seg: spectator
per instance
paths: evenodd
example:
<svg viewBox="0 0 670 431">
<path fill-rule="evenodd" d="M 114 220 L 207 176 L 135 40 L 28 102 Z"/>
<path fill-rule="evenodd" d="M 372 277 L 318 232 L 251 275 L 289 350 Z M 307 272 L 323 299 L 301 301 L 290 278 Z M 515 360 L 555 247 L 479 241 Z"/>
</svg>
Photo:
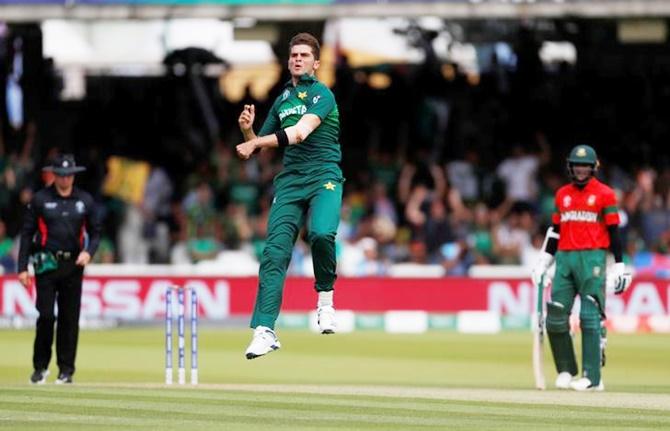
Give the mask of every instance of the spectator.
<svg viewBox="0 0 670 431">
<path fill-rule="evenodd" d="M 472 260 L 472 255 L 468 253 L 467 246 L 465 241 L 451 241 L 453 242 L 444 243 L 440 248 L 440 258 L 439 262 L 444 268 L 446 276 L 466 276 L 467 272 Z"/>
<path fill-rule="evenodd" d="M 14 256 L 12 255 L 12 251 L 14 243 L 11 238 L 6 237 L 6 226 L 3 220 L 0 220 L 0 270 L 0 274 L 4 273 L 5 274 L 12 273 L 16 273 L 16 262 Z"/>
<path fill-rule="evenodd" d="M 378 251 L 378 245 L 376 240 L 370 237 L 364 237 L 357 242 L 351 249 L 352 256 L 348 266 L 342 268 L 344 275 L 353 276 L 377 276 L 386 275 L 388 268 L 386 261 L 380 259 Z"/>
<path fill-rule="evenodd" d="M 101 264 L 111 264 L 115 263 L 115 250 L 113 242 L 108 237 L 102 237 L 99 245 L 98 250 L 92 260 L 92 263 Z"/>
<path fill-rule="evenodd" d="M 445 165 L 446 172 L 449 184 L 457 190 L 462 198 L 464 202 L 475 202 L 480 199 L 480 195 L 479 160 L 479 156 L 476 150 L 470 148 L 465 150 L 465 157 L 462 159 L 458 159 L 450 161 Z"/>
<path fill-rule="evenodd" d="M 530 246 L 531 242 L 531 233 L 533 230 L 533 219 L 530 210 L 525 205 L 516 205 L 503 220 L 503 222 L 495 227 L 495 240 L 497 247 L 496 253 L 499 257 L 499 263 L 506 264 L 517 265 L 521 264 L 522 253 L 526 247 Z"/>
<path fill-rule="evenodd" d="M 489 211 L 485 204 L 479 202 L 474 209 L 473 223 L 470 229 L 470 233 L 468 237 L 468 245 L 470 249 L 474 263 L 481 265 L 488 264 L 496 264 L 498 259 L 495 253 L 495 242 L 493 237 L 493 233 L 491 225 L 491 219 Z"/>
<path fill-rule="evenodd" d="M 398 221 L 398 217 L 394 203 L 389 195 L 386 183 L 377 181 L 373 185 L 370 192 L 370 200 L 369 204 L 371 207 L 372 212 L 374 216 L 387 219 L 396 224 Z"/>
<path fill-rule="evenodd" d="M 218 217 L 214 207 L 214 201 L 211 188 L 207 183 L 201 182 L 195 189 L 191 190 L 184 200 L 183 206 L 185 211 L 186 237 L 188 253 L 191 259 L 195 262 L 206 259 L 211 259 L 215 257 L 220 250 L 220 227 Z"/>
<path fill-rule="evenodd" d="M 160 167 L 154 167 L 151 171 L 149 178 L 145 187 L 143 201 L 140 207 L 144 217 L 143 236 L 148 242 L 150 261 L 154 263 L 167 263 L 169 260 L 169 248 L 170 244 L 169 231 L 169 227 L 172 222 L 171 199 L 172 201 L 173 188 L 171 180 L 164 169 Z"/>
<path fill-rule="evenodd" d="M 513 202 L 519 202 L 533 204 L 538 196 L 539 186 L 537 180 L 537 175 L 539 167 L 548 160 L 548 147 L 545 143 L 542 147 L 543 152 L 538 155 L 527 153 L 523 146 L 516 142 L 512 147 L 510 156 L 502 161 L 502 162 L 497 168 L 497 174 L 504 182 L 506 186 L 506 195 L 507 199 Z"/>
</svg>

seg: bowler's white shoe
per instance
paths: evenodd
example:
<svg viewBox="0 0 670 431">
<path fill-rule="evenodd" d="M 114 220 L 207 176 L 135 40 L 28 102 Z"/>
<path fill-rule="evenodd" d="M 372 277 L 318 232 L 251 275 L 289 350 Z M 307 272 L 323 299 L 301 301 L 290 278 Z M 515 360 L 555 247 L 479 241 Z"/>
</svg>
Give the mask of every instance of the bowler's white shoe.
<svg viewBox="0 0 670 431">
<path fill-rule="evenodd" d="M 321 334 L 334 334 L 336 330 L 335 309 L 331 306 L 322 306 L 317 309 L 317 318 L 319 330 Z"/>
<path fill-rule="evenodd" d="M 605 388 L 602 377 L 599 385 L 595 386 L 592 384 L 591 380 L 585 377 L 583 377 L 578 379 L 571 382 L 570 385 L 571 388 L 577 391 L 604 391 Z"/>
<path fill-rule="evenodd" d="M 570 387 L 573 377 L 569 372 L 561 372 L 557 377 L 555 383 L 555 387 L 558 389 L 570 389 Z"/>
<path fill-rule="evenodd" d="M 282 346 L 281 345 L 274 331 L 267 327 L 263 326 L 259 326 L 255 328 L 253 338 L 245 353 L 247 359 L 253 359 L 278 349 Z"/>
</svg>

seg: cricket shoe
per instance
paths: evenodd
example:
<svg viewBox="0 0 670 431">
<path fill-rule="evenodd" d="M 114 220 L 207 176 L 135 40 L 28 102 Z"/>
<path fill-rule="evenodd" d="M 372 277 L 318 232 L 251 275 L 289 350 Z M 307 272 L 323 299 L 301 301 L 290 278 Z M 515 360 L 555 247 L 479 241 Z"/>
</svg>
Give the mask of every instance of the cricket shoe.
<svg viewBox="0 0 670 431">
<path fill-rule="evenodd" d="M 578 379 L 571 382 L 570 385 L 571 388 L 577 391 L 598 391 L 596 392 L 604 391 L 605 388 L 602 377 L 600 382 L 596 387 L 592 384 L 591 380 L 585 377 L 583 377 Z"/>
<path fill-rule="evenodd" d="M 253 359 L 264 355 L 275 350 L 279 349 L 281 345 L 274 331 L 267 327 L 263 326 L 259 326 L 255 328 L 253 338 L 245 353 L 247 359 Z"/>
<path fill-rule="evenodd" d="M 317 320 L 320 334 L 334 334 L 336 330 L 335 309 L 331 306 L 323 306 L 318 308 L 317 313 Z"/>
<path fill-rule="evenodd" d="M 58 376 L 59 377 L 55 380 L 55 384 L 72 384 L 73 382 L 72 375 L 70 374 L 61 372 Z"/>
<path fill-rule="evenodd" d="M 48 374 L 49 376 L 49 371 L 45 369 L 40 369 L 42 370 L 35 370 L 30 377 L 30 383 L 33 384 L 44 384 L 46 381 Z"/>
<path fill-rule="evenodd" d="M 558 389 L 569 389 L 571 388 L 571 384 L 573 377 L 569 372 L 561 372 L 557 377 L 555 383 L 555 387 Z"/>
</svg>

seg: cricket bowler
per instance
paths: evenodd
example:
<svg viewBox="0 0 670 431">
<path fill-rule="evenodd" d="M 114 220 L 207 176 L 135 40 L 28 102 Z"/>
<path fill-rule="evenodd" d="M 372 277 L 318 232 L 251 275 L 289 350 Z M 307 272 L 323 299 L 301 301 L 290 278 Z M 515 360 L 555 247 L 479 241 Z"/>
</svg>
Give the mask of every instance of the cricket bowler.
<svg viewBox="0 0 670 431">
<path fill-rule="evenodd" d="M 314 76 L 319 66 L 320 47 L 316 38 L 309 33 L 299 33 L 290 40 L 288 67 L 291 77 L 280 96 L 275 100 L 258 136 L 252 131 L 256 107 L 246 104 L 238 120 L 245 142 L 236 147 L 238 156 L 246 161 L 258 150 L 265 148 L 284 148 L 283 169 L 274 179 L 275 194 L 269 216 L 267 242 L 261 258 L 258 292 L 250 326 L 254 329 L 253 339 L 246 351 L 246 358 L 251 359 L 264 355 L 281 347 L 273 328 L 280 310 L 286 273 L 295 241 L 302 226 L 307 222 L 315 276 L 315 288 L 318 294 L 317 313 L 319 330 L 323 334 L 332 334 L 336 331 L 333 291 L 336 273 L 335 238 L 340 216 L 344 179 L 340 168 L 341 152 L 339 141 L 339 112 L 333 93 Z"/>
</svg>

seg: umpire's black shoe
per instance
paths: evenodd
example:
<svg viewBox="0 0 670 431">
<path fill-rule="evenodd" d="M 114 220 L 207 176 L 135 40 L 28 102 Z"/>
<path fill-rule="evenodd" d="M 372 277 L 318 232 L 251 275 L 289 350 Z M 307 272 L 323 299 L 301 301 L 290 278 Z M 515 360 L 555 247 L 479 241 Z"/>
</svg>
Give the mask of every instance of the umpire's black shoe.
<svg viewBox="0 0 670 431">
<path fill-rule="evenodd" d="M 45 369 L 41 369 L 39 370 L 35 370 L 30 377 L 30 383 L 33 384 L 44 384 L 46 381 L 47 376 L 49 375 L 49 371 Z"/>
<path fill-rule="evenodd" d="M 73 383 L 72 375 L 70 374 L 61 372 L 55 382 L 55 384 L 69 384 Z"/>
</svg>

